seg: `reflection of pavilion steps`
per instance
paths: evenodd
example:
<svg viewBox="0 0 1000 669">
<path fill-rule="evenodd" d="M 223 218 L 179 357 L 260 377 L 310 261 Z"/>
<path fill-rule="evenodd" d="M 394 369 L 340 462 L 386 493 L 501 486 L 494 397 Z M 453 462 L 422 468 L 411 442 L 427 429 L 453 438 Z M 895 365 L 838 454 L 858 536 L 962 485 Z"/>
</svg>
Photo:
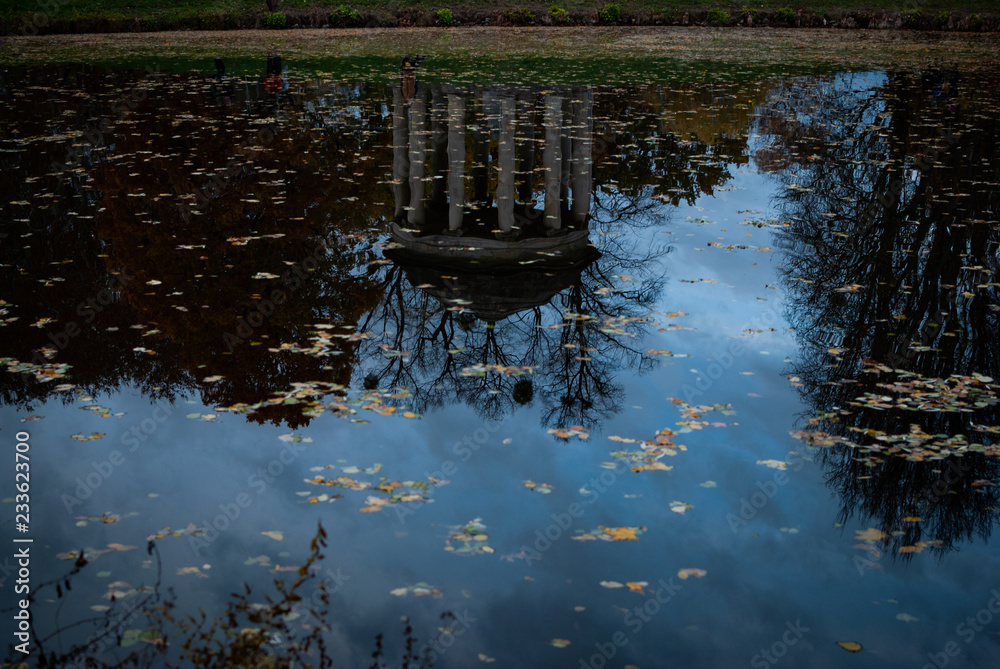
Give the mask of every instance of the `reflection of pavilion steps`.
<svg viewBox="0 0 1000 669">
<path fill-rule="evenodd" d="M 424 290 L 445 305 L 464 305 L 479 318 L 489 322 L 499 321 L 515 313 L 547 304 L 557 293 L 578 283 L 583 269 L 601 255 L 590 243 L 587 230 L 575 231 L 556 237 L 535 237 L 517 241 L 438 235 L 416 236 L 393 224 L 392 232 L 394 241 L 403 246 L 385 252 L 386 256 L 398 264 L 415 287 L 430 284 Z"/>
</svg>

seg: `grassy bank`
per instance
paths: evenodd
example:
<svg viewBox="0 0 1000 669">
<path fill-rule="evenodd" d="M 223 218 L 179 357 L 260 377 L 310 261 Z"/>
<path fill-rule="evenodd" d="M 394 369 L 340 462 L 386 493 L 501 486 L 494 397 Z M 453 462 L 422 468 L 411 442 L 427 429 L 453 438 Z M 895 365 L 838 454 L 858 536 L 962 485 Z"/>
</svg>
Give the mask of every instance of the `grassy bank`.
<svg viewBox="0 0 1000 669">
<path fill-rule="evenodd" d="M 268 11 L 264 0 L 87 0 L 7 0 L 0 12 L 0 33 L 8 35 L 197 30 L 385 27 L 487 25 L 692 25 L 762 27 L 820 27 L 988 32 L 1000 30 L 1000 11 L 995 0 L 870 0 L 859 2 L 828 0 L 757 0 L 753 2 L 702 2 L 686 0 L 549 0 L 542 2 L 535 0 L 279 0 L 276 12 Z"/>
<path fill-rule="evenodd" d="M 201 31 L 91 35 L 51 35 L 6 40 L 8 48 L 0 49 L 0 66 L 72 62 L 184 73 L 196 70 L 214 74 L 214 56 L 225 57 L 228 74 L 259 77 L 267 50 L 278 50 L 297 73 L 313 72 L 343 80 L 389 80 L 399 77 L 399 57 L 419 52 L 428 56 L 421 80 L 432 80 L 438 73 L 447 82 L 537 83 L 614 84 L 644 82 L 767 77 L 851 70 L 940 68 L 991 71 L 1000 66 L 1000 33 L 968 34 L 889 31 L 790 30 L 774 28 L 748 30 L 633 27 L 505 28 L 467 27 L 449 28 L 347 29 L 334 32 L 323 29 L 238 31 Z"/>
</svg>

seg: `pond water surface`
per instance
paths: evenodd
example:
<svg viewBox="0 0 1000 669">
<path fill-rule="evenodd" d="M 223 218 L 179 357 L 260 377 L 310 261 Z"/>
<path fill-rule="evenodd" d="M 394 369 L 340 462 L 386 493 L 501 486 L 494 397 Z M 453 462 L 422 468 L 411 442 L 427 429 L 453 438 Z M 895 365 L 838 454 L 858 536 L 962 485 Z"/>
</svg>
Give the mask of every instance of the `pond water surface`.
<svg viewBox="0 0 1000 669">
<path fill-rule="evenodd" d="M 182 652 L 138 611 L 172 587 L 178 612 L 218 615 L 245 582 L 255 603 L 304 564 L 320 522 L 327 535 L 326 558 L 308 569 L 329 594 L 327 651 L 337 667 L 367 666 L 382 632 L 389 663 L 401 657 L 405 615 L 435 666 L 566 667 L 991 667 L 1000 663 L 1000 574 L 997 557 L 998 418 L 1000 77 L 957 67 L 791 74 L 730 70 L 612 86 L 589 75 L 552 81 L 489 82 L 452 62 L 354 63 L 357 72 L 299 68 L 290 53 L 268 77 L 263 58 L 216 75 L 204 59 L 166 72 L 67 63 L 2 70 L 0 241 L 1 438 L 9 454 L 20 430 L 30 434 L 32 588 L 69 572 L 82 551 L 87 563 L 65 588 L 43 587 L 32 602 L 34 640 L 68 667 L 92 657 L 113 667 L 141 648 L 152 667 Z M 271 633 L 250 666 L 266 666 L 289 653 L 294 637 Z M 301 606 L 284 619 L 297 635 L 320 623 Z M 4 494 L 4 534 L 15 535 L 13 494 Z M 13 575 L 4 570 L 4 606 L 13 601 Z M 235 633 L 247 637 L 260 621 L 245 618 Z"/>
</svg>

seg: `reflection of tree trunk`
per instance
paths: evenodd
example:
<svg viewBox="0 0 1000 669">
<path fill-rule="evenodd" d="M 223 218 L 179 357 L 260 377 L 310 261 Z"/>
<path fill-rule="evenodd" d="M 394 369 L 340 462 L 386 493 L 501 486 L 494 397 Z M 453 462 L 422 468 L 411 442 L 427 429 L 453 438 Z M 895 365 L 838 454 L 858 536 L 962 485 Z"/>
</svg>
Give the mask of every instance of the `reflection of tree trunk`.
<svg viewBox="0 0 1000 669">
<path fill-rule="evenodd" d="M 420 91 L 415 97 L 409 110 L 410 124 L 410 162 L 409 177 L 411 194 L 408 221 L 414 225 L 422 225 L 425 219 L 424 203 L 426 167 L 425 163 L 427 150 L 426 109 L 426 91 Z"/>
<path fill-rule="evenodd" d="M 586 223 L 590 207 L 590 193 L 592 185 L 592 144 L 593 122 L 593 94 L 591 89 L 578 92 L 579 98 L 573 101 L 573 125 L 576 135 L 572 141 L 571 180 L 572 186 L 572 214 L 574 222 L 579 226 Z"/>
<path fill-rule="evenodd" d="M 499 165 L 497 195 L 497 201 L 499 225 L 502 232 L 509 233 L 514 227 L 514 194 L 515 144 L 514 140 L 515 122 L 515 102 L 512 96 L 508 95 L 501 98 L 501 110 L 499 144 L 498 150 L 499 156 Z"/>
<path fill-rule="evenodd" d="M 410 197 L 409 180 L 409 165 L 407 127 L 407 115 L 403 100 L 402 89 L 398 86 L 393 86 L 393 180 L 392 185 L 395 202 L 395 219 L 399 219 L 403 216 Z"/>
<path fill-rule="evenodd" d="M 465 181 L 464 177 L 465 159 L 465 97 L 457 94 L 450 94 L 448 98 L 448 153 L 449 167 L 448 182 L 449 204 L 449 230 L 455 230 L 461 229 L 465 203 Z"/>
<path fill-rule="evenodd" d="M 559 230 L 561 226 L 560 215 L 560 202 L 563 155 L 562 146 L 562 97 L 549 94 L 545 96 L 544 128 L 545 134 L 543 156 L 543 166 L 545 173 L 544 223 L 546 229 L 553 230 Z"/>
</svg>

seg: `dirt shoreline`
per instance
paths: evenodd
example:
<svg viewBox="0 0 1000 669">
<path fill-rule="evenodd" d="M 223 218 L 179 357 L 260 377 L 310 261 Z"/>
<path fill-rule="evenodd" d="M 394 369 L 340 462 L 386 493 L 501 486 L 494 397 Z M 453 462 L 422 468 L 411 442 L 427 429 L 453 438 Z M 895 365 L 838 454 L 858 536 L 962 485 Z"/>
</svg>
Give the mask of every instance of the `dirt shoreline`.
<svg viewBox="0 0 1000 669">
<path fill-rule="evenodd" d="M 300 9 L 283 7 L 277 12 L 202 12 L 187 16 L 165 17 L 137 17 L 95 14 L 72 18 L 50 17 L 42 12 L 0 17 L 0 33 L 5 36 L 61 34 L 136 33 L 171 31 L 235 30 L 264 29 L 276 32 L 299 28 L 374 28 L 504 26 L 672 26 L 820 28 L 958 32 L 1000 32 L 1000 15 L 966 12 L 923 12 L 915 2 L 914 8 L 895 11 L 875 10 L 814 11 L 807 9 L 727 9 L 663 10 L 637 9 L 610 4 L 592 8 L 551 11 L 549 7 L 509 7 L 499 4 L 488 9 L 463 7 L 434 10 L 419 6 L 364 8 L 317 6 Z"/>
</svg>

